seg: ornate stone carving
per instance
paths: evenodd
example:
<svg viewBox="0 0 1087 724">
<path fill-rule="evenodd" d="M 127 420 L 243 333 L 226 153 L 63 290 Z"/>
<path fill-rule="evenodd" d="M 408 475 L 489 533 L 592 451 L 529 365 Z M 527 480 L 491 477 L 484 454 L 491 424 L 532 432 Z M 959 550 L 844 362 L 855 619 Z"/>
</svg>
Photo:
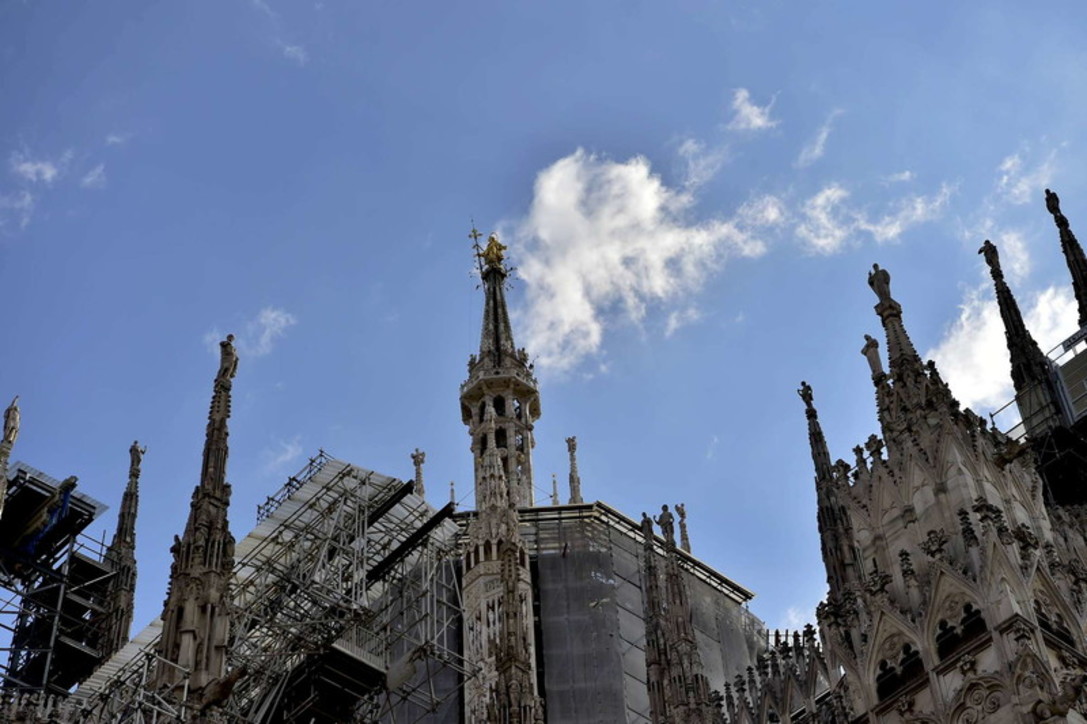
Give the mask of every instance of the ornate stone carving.
<svg viewBox="0 0 1087 724">
<path fill-rule="evenodd" d="M 886 269 L 882 269 L 878 264 L 873 264 L 873 269 L 868 275 L 868 283 L 877 296 L 880 304 L 894 304 L 895 302 L 891 296 L 890 287 L 890 274 Z"/>
<path fill-rule="evenodd" d="M 425 497 L 425 489 L 423 475 L 423 468 L 426 458 L 426 453 L 417 448 L 410 455 L 414 468 L 414 473 L 415 493 L 421 497 Z"/>
<path fill-rule="evenodd" d="M 914 570 L 910 553 L 907 550 L 903 549 L 899 551 L 900 566 L 904 580 L 914 580 L 916 576 L 915 570 Z"/>
<path fill-rule="evenodd" d="M 861 350 L 861 354 L 866 358 L 870 368 L 873 381 L 878 383 L 886 377 L 879 354 L 879 344 L 874 338 L 867 334 L 864 335 L 865 343 Z"/>
<path fill-rule="evenodd" d="M 655 521 L 661 529 L 661 534 L 667 544 L 675 545 L 674 524 L 674 518 L 669 510 L 667 505 L 662 505 L 662 511 Z"/>
<path fill-rule="evenodd" d="M 923 552 L 931 558 L 943 560 L 946 558 L 945 548 L 950 539 L 946 532 L 942 529 L 937 530 L 929 530 L 924 541 L 919 546 Z"/>
<path fill-rule="evenodd" d="M 675 509 L 679 517 L 680 545 L 681 549 L 689 553 L 691 552 L 691 546 L 687 524 L 687 513 L 683 503 L 676 503 Z"/>
<path fill-rule="evenodd" d="M 964 543 L 967 548 L 976 547 L 980 544 L 967 510 L 960 508 L 957 512 Z"/>
<path fill-rule="evenodd" d="M 5 411 L 4 420 L 3 436 L 2 441 L 10 446 L 15 444 L 19 432 L 21 419 L 20 409 L 18 405 L 19 396 L 15 396 L 11 403 Z"/>
<path fill-rule="evenodd" d="M 1008 699 L 1007 692 L 999 682 L 991 679 L 984 679 L 975 681 L 967 685 L 959 697 L 959 703 L 952 710 L 951 721 L 955 724 L 975 724 L 986 721 L 989 717 L 1000 709 Z"/>
<path fill-rule="evenodd" d="M 130 465 L 129 474 L 130 478 L 139 476 L 141 467 L 142 459 L 147 450 L 146 446 L 140 448 L 138 441 L 134 441 L 129 450 L 130 456 Z"/>
<path fill-rule="evenodd" d="M 865 590 L 870 596 L 877 597 L 885 596 L 887 587 L 892 583 L 893 579 L 889 574 L 878 571 L 874 571 L 865 582 Z"/>
</svg>

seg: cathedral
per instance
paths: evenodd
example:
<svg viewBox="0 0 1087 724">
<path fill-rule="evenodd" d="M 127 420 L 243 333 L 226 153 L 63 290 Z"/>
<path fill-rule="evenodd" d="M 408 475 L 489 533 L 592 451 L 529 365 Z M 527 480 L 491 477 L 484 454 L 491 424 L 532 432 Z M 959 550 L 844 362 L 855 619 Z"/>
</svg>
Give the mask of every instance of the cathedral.
<svg viewBox="0 0 1087 724">
<path fill-rule="evenodd" d="M 137 566 L 135 531 L 144 448 L 134 441 L 115 534 L 103 550 L 87 545 L 84 532 L 105 507 L 79 492 L 75 477 L 58 481 L 24 462 L 11 462 L 21 422 L 17 397 L 5 412 L 0 451 L 0 587 L 4 592 L 0 702 L 1 722 L 120 722 L 530 724 L 751 724 L 767 722 L 1087 722 L 1087 354 L 1087 259 L 1052 191 L 1045 196 L 1072 279 L 1081 328 L 1056 355 L 1043 353 L 1027 328 L 991 241 L 979 249 L 991 274 L 1005 331 L 1020 424 L 1005 431 L 958 403 L 933 362 L 920 359 L 886 270 L 875 264 L 868 276 L 884 338 L 863 337 L 880 430 L 852 449 L 853 460 L 834 459 L 822 431 L 814 386 L 800 382 L 797 412 L 806 416 L 828 593 L 817 609 L 817 626 L 772 633 L 744 605 L 754 594 L 693 555 L 682 504 L 632 516 L 582 489 L 575 438 L 570 438 L 567 494 L 537 502 L 532 456 L 542 397 L 528 351 L 516 346 L 506 300 L 506 246 L 472 231 L 483 291 L 482 330 L 460 389 L 460 413 L 473 455 L 476 510 L 461 511 L 439 491 L 426 492 L 423 450 L 411 453 L 415 476 L 404 481 L 319 452 L 260 507 L 256 528 L 238 539 L 232 531 L 228 471 L 231 394 L 244 381 L 231 335 L 220 343 L 220 363 L 213 378 L 202 465 L 184 529 L 175 538 L 162 616 L 131 633 Z"/>
</svg>

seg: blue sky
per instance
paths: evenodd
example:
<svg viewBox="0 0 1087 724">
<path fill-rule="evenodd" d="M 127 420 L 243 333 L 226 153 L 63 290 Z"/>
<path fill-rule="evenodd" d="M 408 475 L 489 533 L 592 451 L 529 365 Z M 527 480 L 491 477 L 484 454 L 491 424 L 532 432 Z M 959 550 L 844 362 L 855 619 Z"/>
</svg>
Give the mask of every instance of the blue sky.
<svg viewBox="0 0 1087 724">
<path fill-rule="evenodd" d="M 664 503 L 687 502 L 695 553 L 759 595 L 750 606 L 773 627 L 807 619 L 825 590 L 799 381 L 810 381 L 835 458 L 877 430 L 862 335 L 880 331 L 864 276 L 874 261 L 889 269 L 916 346 L 933 354 L 962 402 L 987 412 L 1010 398 L 1001 332 L 977 248 L 992 237 L 1038 337 L 1051 345 L 1076 330 L 1067 278 L 1041 188 L 1057 189 L 1074 228 L 1087 229 L 1083 5 L 1057 2 L 1032 11 L 1017 3 L 677 2 L 426 3 L 236 0 L 224 3 L 0 3 L 0 272 L 5 328 L 0 395 L 22 395 L 23 430 L 13 455 L 59 478 L 75 473 L 83 491 L 113 506 L 97 528 L 112 530 L 134 437 L 147 445 L 138 531 L 138 627 L 159 613 L 165 591 L 170 539 L 181 530 L 198 473 L 218 334 L 239 334 L 241 358 L 231 429 L 232 528 L 239 538 L 253 526 L 255 507 L 319 448 L 366 467 L 406 478 L 413 447 L 426 449 L 428 497 L 441 504 L 453 479 L 462 498 L 471 491 L 470 443 L 458 418 L 457 389 L 478 339 L 481 304 L 467 237 L 471 224 L 501 232 L 520 275 L 510 292 L 518 340 L 538 360 L 544 413 L 537 427 L 538 499 L 566 472 L 565 436 L 577 435 L 584 492 L 635 517 Z"/>
</svg>

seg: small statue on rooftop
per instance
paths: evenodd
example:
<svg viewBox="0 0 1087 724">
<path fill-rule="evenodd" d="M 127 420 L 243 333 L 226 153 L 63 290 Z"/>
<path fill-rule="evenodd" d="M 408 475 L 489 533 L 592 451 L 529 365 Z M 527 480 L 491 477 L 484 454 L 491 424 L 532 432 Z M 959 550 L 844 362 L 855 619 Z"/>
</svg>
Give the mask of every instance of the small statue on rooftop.
<svg viewBox="0 0 1087 724">
<path fill-rule="evenodd" d="M 872 373 L 873 379 L 880 379 L 884 376 L 884 372 L 879 354 L 879 344 L 874 338 L 867 334 L 864 334 L 865 344 L 862 348 L 861 352 L 865 357 L 868 362 Z"/>
<path fill-rule="evenodd" d="M 17 394 L 4 414 L 4 418 L 3 441 L 10 445 L 14 444 L 18 435 L 20 427 L 21 415 L 18 403 L 19 398 Z"/>
<path fill-rule="evenodd" d="M 661 533 L 665 540 L 674 544 L 674 518 L 667 505 L 662 505 L 662 511 L 656 520 L 661 529 Z"/>
<path fill-rule="evenodd" d="M 1055 193 L 1048 189 L 1045 189 L 1045 198 L 1047 210 L 1053 215 L 1056 216 L 1061 214 L 1059 196 Z"/>
<path fill-rule="evenodd" d="M 221 361 L 219 370 L 216 377 L 217 381 L 227 382 L 235 377 L 238 365 L 238 357 L 233 344 L 234 338 L 234 334 L 228 334 L 225 340 L 220 342 Z"/>
<path fill-rule="evenodd" d="M 647 541 L 652 541 L 653 537 L 654 537 L 653 522 L 651 518 L 647 513 L 643 512 L 641 522 L 641 528 L 643 535 Z"/>
<path fill-rule="evenodd" d="M 691 551 L 691 545 L 686 521 L 687 517 L 687 513 L 683 503 L 676 503 L 675 509 L 679 517 L 680 539 L 680 548 L 690 554 Z"/>
<path fill-rule="evenodd" d="M 890 290 L 890 274 L 886 269 L 882 269 L 878 264 L 873 264 L 873 269 L 868 276 L 868 283 L 878 297 L 881 304 L 886 304 L 893 303 Z"/>
<path fill-rule="evenodd" d="M 802 381 L 800 387 L 797 391 L 802 400 L 807 408 L 811 408 L 813 404 L 813 392 L 811 386 L 806 381 Z"/>
<path fill-rule="evenodd" d="M 504 259 L 504 251 L 508 248 L 499 241 L 497 233 L 492 233 L 488 238 L 487 246 L 479 255 L 487 264 L 490 267 L 499 267 Z"/>
<path fill-rule="evenodd" d="M 147 446 L 140 448 L 138 441 L 134 441 L 130 449 L 130 477 L 135 477 L 139 475 L 143 455 L 147 452 Z"/>
</svg>

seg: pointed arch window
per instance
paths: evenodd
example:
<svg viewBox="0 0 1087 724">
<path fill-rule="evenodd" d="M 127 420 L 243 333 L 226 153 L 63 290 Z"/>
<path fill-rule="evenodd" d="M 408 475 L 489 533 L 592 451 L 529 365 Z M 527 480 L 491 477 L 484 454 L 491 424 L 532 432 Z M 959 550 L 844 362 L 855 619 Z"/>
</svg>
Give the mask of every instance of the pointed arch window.
<svg viewBox="0 0 1087 724">
<path fill-rule="evenodd" d="M 938 623 L 938 629 L 935 639 L 937 658 L 942 661 L 954 655 L 972 641 L 987 632 L 987 626 L 979 610 L 971 602 L 967 602 L 962 605 L 962 612 L 958 619 L 941 619 Z"/>
</svg>

